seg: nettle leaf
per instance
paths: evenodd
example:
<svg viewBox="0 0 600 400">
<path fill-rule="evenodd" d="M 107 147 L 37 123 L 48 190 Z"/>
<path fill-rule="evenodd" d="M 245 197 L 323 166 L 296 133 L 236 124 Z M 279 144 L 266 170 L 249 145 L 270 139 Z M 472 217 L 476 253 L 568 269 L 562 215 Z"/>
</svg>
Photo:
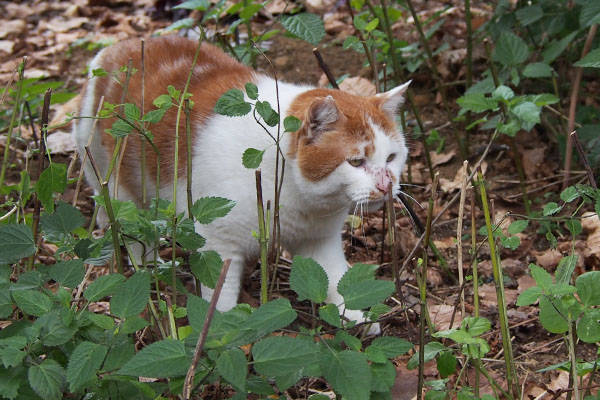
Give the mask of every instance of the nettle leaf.
<svg viewBox="0 0 600 400">
<path fill-rule="evenodd" d="M 27 354 L 27 352 L 11 347 L 6 347 L 1 350 L 1 356 L 2 364 L 6 368 L 14 367 L 21 364 L 23 360 Z"/>
<path fill-rule="evenodd" d="M 133 130 L 133 126 L 125 121 L 121 120 L 122 119 L 117 119 L 112 125 L 110 129 L 106 129 L 105 132 L 109 134 L 116 139 L 125 137 L 129 135 Z"/>
<path fill-rule="evenodd" d="M 336 392 L 341 393 L 344 397 L 349 399 L 366 400 L 370 399 L 370 392 L 372 379 L 369 365 L 364 353 L 349 350 L 345 350 L 341 352 L 328 352 L 323 355 L 320 365 L 323 375 L 335 390 Z"/>
<path fill-rule="evenodd" d="M 501 85 L 495 89 L 492 93 L 492 98 L 495 99 L 502 99 L 507 101 L 513 98 L 514 96 L 514 91 L 510 88 L 506 86 L 502 85 Z"/>
<path fill-rule="evenodd" d="M 600 271 L 592 271 L 584 273 L 577 278 L 575 283 L 577 288 L 578 294 L 581 300 L 586 307 L 591 306 L 595 306 L 600 305 Z"/>
<path fill-rule="evenodd" d="M 518 306 L 527 306 L 533 304 L 538 301 L 538 300 L 542 294 L 542 289 L 538 286 L 534 286 L 526 289 L 526 290 L 519 294 L 516 304 Z"/>
<path fill-rule="evenodd" d="M 273 110 L 269 102 L 267 101 L 257 101 L 255 105 L 256 110 L 261 117 L 262 117 L 266 124 L 272 127 L 276 126 L 279 122 L 279 114 Z"/>
<path fill-rule="evenodd" d="M 205 285 L 214 289 L 222 268 L 223 262 L 219 254 L 214 251 L 210 250 L 192 254 L 190 257 L 190 264 L 193 274 Z"/>
<path fill-rule="evenodd" d="M 300 256 L 294 256 L 289 279 L 290 286 L 298 295 L 298 300 L 303 300 L 307 299 L 315 303 L 322 303 L 326 299 L 329 282 L 326 272 L 315 260 L 308 258 L 304 258 Z"/>
<path fill-rule="evenodd" d="M 10 293 L 8 289 L 9 284 L 0 284 L 0 318 L 6 318 L 13 313 L 13 301 L 11 297 Z"/>
<path fill-rule="evenodd" d="M 569 186 L 562 191 L 560 195 L 561 200 L 567 203 L 571 202 L 575 200 L 580 197 L 580 194 L 577 189 L 573 186 Z"/>
<path fill-rule="evenodd" d="M 454 372 L 456 368 L 457 362 L 456 358 L 451 351 L 445 351 L 447 352 L 442 352 L 436 361 L 437 367 L 441 377 L 446 378 Z"/>
<path fill-rule="evenodd" d="M 320 307 L 319 310 L 319 317 L 326 322 L 331 325 L 335 327 L 341 328 L 342 326 L 340 318 L 340 314 L 337 305 L 333 304 L 327 304 Z"/>
<path fill-rule="evenodd" d="M 84 296 L 88 301 L 92 302 L 100 300 L 105 297 L 113 294 L 124 284 L 125 278 L 123 275 L 117 274 L 111 274 L 102 276 L 96 279 L 88 286 L 84 292 Z"/>
<path fill-rule="evenodd" d="M 126 118 L 130 120 L 137 121 L 140 119 L 141 115 L 140 109 L 134 104 L 132 103 L 127 103 L 125 104 L 124 105 L 124 113 Z"/>
<path fill-rule="evenodd" d="M 258 99 L 258 89 L 256 85 L 253 83 L 249 82 L 245 84 L 246 95 L 251 99 L 254 100 Z"/>
<path fill-rule="evenodd" d="M 446 350 L 445 346 L 442 343 L 435 341 L 426 344 L 424 350 L 424 361 L 427 362 L 433 360 L 440 352 Z M 417 367 L 419 362 L 419 353 L 417 350 L 413 355 L 407 364 L 407 369 L 411 370 Z"/>
<path fill-rule="evenodd" d="M 553 73 L 552 67 L 545 63 L 539 62 L 534 62 L 536 63 L 531 63 L 527 65 L 523 71 L 523 76 L 530 78 L 542 78 L 551 77 Z"/>
<path fill-rule="evenodd" d="M 53 212 L 54 208 L 53 193 L 64 193 L 67 181 L 67 165 L 53 162 L 41 173 L 35 186 L 38 197 L 47 212 Z"/>
<path fill-rule="evenodd" d="M 529 220 L 516 220 L 511 223 L 507 229 L 508 233 L 513 234 L 517 234 L 523 232 L 527 227 L 529 223 Z"/>
<path fill-rule="evenodd" d="M 217 114 L 233 117 L 234 116 L 243 116 L 247 114 L 251 111 L 251 104 L 245 101 L 244 94 L 240 89 L 235 88 L 227 91 L 217 100 L 214 110 Z"/>
<path fill-rule="evenodd" d="M 79 392 L 96 379 L 96 373 L 100 368 L 108 351 L 108 347 L 104 345 L 93 343 L 88 341 L 84 341 L 78 345 L 70 356 L 67 368 L 67 380 L 70 392 Z"/>
<path fill-rule="evenodd" d="M 302 339 L 285 336 L 272 336 L 255 343 L 252 348 L 252 354 L 254 362 L 254 368 L 259 373 L 270 377 L 285 375 L 299 370 L 306 367 L 311 364 L 316 363 L 319 358 L 319 347 L 313 343 Z"/>
<path fill-rule="evenodd" d="M 388 392 L 394 384 L 396 377 L 396 369 L 390 361 L 387 361 L 383 363 L 375 363 L 371 364 L 370 368 L 372 381 L 371 382 L 371 390 L 377 392 Z"/>
<path fill-rule="evenodd" d="M 246 322 L 245 328 L 252 330 L 256 330 L 266 334 L 285 327 L 292 323 L 296 319 L 297 315 L 296 311 L 292 307 L 289 300 L 281 298 L 266 303 L 260 306 L 257 310 L 252 313 Z"/>
<path fill-rule="evenodd" d="M 542 325 L 545 329 L 552 333 L 565 333 L 568 329 L 568 323 L 566 319 L 567 314 L 567 310 L 559 299 L 553 299 L 553 304 L 547 297 L 541 297 L 539 304 L 540 311 L 539 312 L 539 318 Z"/>
<path fill-rule="evenodd" d="M 559 56 L 560 56 L 573 40 L 578 33 L 576 30 L 561 39 L 551 44 L 542 52 L 543 62 L 547 64 L 551 63 Z"/>
<path fill-rule="evenodd" d="M 348 270 L 342 277 L 338 283 L 337 288 L 338 292 L 343 296 L 348 293 L 351 287 L 356 284 L 368 280 L 375 280 L 375 272 L 379 267 L 376 265 L 372 265 L 362 264 L 358 263 Z"/>
<path fill-rule="evenodd" d="M 563 208 L 560 206 L 555 202 L 548 202 L 543 208 L 543 215 L 545 216 L 549 216 L 557 213 Z"/>
<path fill-rule="evenodd" d="M 376 338 L 371 344 L 368 348 L 376 348 L 383 352 L 386 358 L 391 359 L 407 353 L 414 347 L 413 344 L 404 339 L 388 336 Z"/>
<path fill-rule="evenodd" d="M 590 343 L 594 343 L 600 341 L 600 309 L 587 309 L 583 315 L 580 319 L 577 324 L 577 334 L 578 338 L 585 342 Z"/>
<path fill-rule="evenodd" d="M 505 66 L 517 66 L 526 61 L 529 55 L 529 50 L 527 45 L 524 40 L 512 33 L 505 30 L 500 36 L 493 51 L 493 59 Z"/>
<path fill-rule="evenodd" d="M 600 3 L 596 1 L 591 0 L 583 2 L 583 6 L 581 10 L 580 17 L 580 24 L 582 28 L 591 26 L 593 24 L 600 22 Z"/>
<path fill-rule="evenodd" d="M 535 264 L 530 264 L 529 267 L 532 276 L 536 283 L 541 289 L 546 290 L 553 284 L 553 280 L 551 275 L 544 269 L 540 267 Z"/>
<path fill-rule="evenodd" d="M 262 161 L 265 150 L 258 150 L 253 148 L 249 148 L 244 151 L 242 158 L 242 163 L 246 168 L 251 169 L 255 169 L 259 167 Z"/>
<path fill-rule="evenodd" d="M 517 236 L 503 236 L 499 239 L 503 247 L 508 249 L 515 250 L 519 247 L 520 243 L 520 238 Z"/>
<path fill-rule="evenodd" d="M 53 214 L 44 214 L 40 220 L 42 230 L 46 239 L 52 241 L 58 241 L 69 235 L 76 229 L 83 226 L 85 222 L 85 220 L 78 209 L 65 202 L 59 201 L 55 211 Z"/>
<path fill-rule="evenodd" d="M 457 99 L 457 102 L 462 109 L 463 110 L 478 113 L 490 110 L 494 110 L 498 109 L 498 101 L 489 97 L 486 97 L 484 93 L 478 92 L 474 92 L 465 95 Z"/>
<path fill-rule="evenodd" d="M 197 221 L 202 224 L 208 224 L 214 221 L 215 219 L 226 216 L 231 210 L 235 206 L 236 202 L 231 200 L 220 197 L 204 197 L 197 200 L 192 207 L 192 214 Z"/>
<path fill-rule="evenodd" d="M 79 259 L 74 259 L 72 260 L 59 262 L 51 266 L 49 270 L 49 275 L 54 281 L 58 282 L 63 286 L 70 288 L 75 288 L 83 281 L 85 274 L 85 269 L 83 265 L 83 260 Z"/>
<path fill-rule="evenodd" d="M 530 123 L 535 124 L 540 123 L 540 110 L 538 106 L 532 102 L 527 102 L 527 101 L 518 105 L 511 109 L 511 112 L 515 115 L 521 120 Z"/>
<path fill-rule="evenodd" d="M 569 283 L 574 270 L 577 263 L 578 257 L 577 255 L 570 255 L 562 258 L 557 268 L 555 276 L 556 276 L 556 283 Z"/>
<path fill-rule="evenodd" d="M 355 284 L 350 287 L 345 295 L 343 295 L 345 302 L 345 308 L 352 310 L 358 310 L 369 307 L 382 302 L 394 292 L 395 286 L 393 282 L 380 280 L 368 280 Z"/>
<path fill-rule="evenodd" d="M 487 318 L 481 317 L 468 317 L 463 320 L 461 324 L 461 329 L 465 329 L 469 335 L 473 336 L 478 336 L 490 330 L 491 328 L 491 322 Z"/>
<path fill-rule="evenodd" d="M 316 46 L 325 35 L 325 31 L 323 22 L 319 16 L 311 13 L 301 13 L 291 16 L 283 15 L 280 20 L 281 24 L 291 33 L 300 38 Z"/>
<path fill-rule="evenodd" d="M 168 109 L 173 105 L 171 97 L 167 94 L 162 94 L 155 98 L 153 102 L 153 105 L 159 109 Z"/>
<path fill-rule="evenodd" d="M 49 312 L 52 308 L 52 301 L 46 294 L 33 290 L 19 290 L 12 292 L 12 296 L 18 308 L 24 312 L 33 316 L 40 317 Z"/>
<path fill-rule="evenodd" d="M 66 379 L 66 373 L 62 366 L 52 359 L 47 359 L 38 365 L 32 365 L 28 371 L 28 380 L 33 390 L 42 398 L 50 400 L 63 398 L 62 393 Z"/>
<path fill-rule="evenodd" d="M 220 355 L 216 362 L 217 367 L 220 374 L 239 391 L 245 392 L 247 371 L 247 360 L 243 351 L 238 348 L 227 350 L 220 354 Z"/>
<path fill-rule="evenodd" d="M 575 65 L 573 66 L 582 67 L 600 68 L 600 48 L 591 51 L 585 56 L 580 60 L 573 64 Z"/>
<path fill-rule="evenodd" d="M 196 10 L 203 11 L 207 10 L 210 5 L 209 1 L 207 0 L 189 0 L 184 2 L 173 7 L 173 9 L 181 9 Z"/>
<path fill-rule="evenodd" d="M 158 378 L 165 378 L 181 376 L 185 375 L 191 362 L 191 358 L 187 353 L 183 342 L 170 339 L 155 342 L 145 347 L 140 351 L 124 365 L 122 369 L 118 371 L 119 374 L 139 377 L 140 376 Z"/>
<path fill-rule="evenodd" d="M 150 293 L 150 274 L 140 270 L 130 277 L 124 284 L 120 285 L 111 299 L 110 304 L 111 315 L 112 314 L 122 319 L 140 314 L 145 309 Z"/>
<path fill-rule="evenodd" d="M 116 220 L 124 220 L 132 222 L 137 222 L 139 214 L 137 207 L 134 202 L 130 200 L 126 201 L 115 199 L 111 199 L 111 203 L 113 210 L 114 215 Z M 106 207 L 106 203 L 103 196 L 93 196 L 93 197 L 97 204 L 101 206 Z"/>
<path fill-rule="evenodd" d="M 518 9 L 515 14 L 521 25 L 525 27 L 537 21 L 543 17 L 544 13 L 542 7 L 536 4 L 532 5 Z"/>
<path fill-rule="evenodd" d="M 570 219 L 566 221 L 565 222 L 565 226 L 573 236 L 576 236 L 581 233 L 583 229 L 580 221 L 575 219 Z"/>
<path fill-rule="evenodd" d="M 287 116 L 284 120 L 284 131 L 287 132 L 295 132 L 299 130 L 302 124 L 302 121 L 294 116 L 290 115 L 291 116 Z"/>
<path fill-rule="evenodd" d="M 142 119 L 143 122 L 153 123 L 157 123 L 161 121 L 167 111 L 167 109 L 163 108 L 159 108 L 159 109 L 149 111 L 149 112 L 145 113 Z"/>
<path fill-rule="evenodd" d="M 0 259 L 8 261 L 9 260 L 18 260 L 25 257 L 31 256 L 35 252 L 36 248 L 31 228 L 23 224 L 11 224 L 7 225 L 0 225 Z"/>
</svg>

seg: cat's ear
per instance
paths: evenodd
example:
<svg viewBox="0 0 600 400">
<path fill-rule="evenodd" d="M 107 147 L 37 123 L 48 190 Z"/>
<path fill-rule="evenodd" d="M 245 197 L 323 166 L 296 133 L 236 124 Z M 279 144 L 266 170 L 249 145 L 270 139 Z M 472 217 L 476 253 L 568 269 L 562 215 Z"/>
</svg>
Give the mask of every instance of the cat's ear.
<svg viewBox="0 0 600 400">
<path fill-rule="evenodd" d="M 404 103 L 404 95 L 406 91 L 412 80 L 409 81 L 386 92 L 382 93 L 376 95 L 377 98 L 383 100 L 380 106 L 381 110 L 392 116 L 395 116 L 399 106 Z"/>
<path fill-rule="evenodd" d="M 340 116 L 340 113 L 334 99 L 331 95 L 326 96 L 328 97 L 315 99 L 310 106 L 308 112 L 307 117 L 309 129 L 309 135 L 312 137 L 316 137 L 321 133 L 327 131 L 331 126 L 337 122 Z"/>
</svg>

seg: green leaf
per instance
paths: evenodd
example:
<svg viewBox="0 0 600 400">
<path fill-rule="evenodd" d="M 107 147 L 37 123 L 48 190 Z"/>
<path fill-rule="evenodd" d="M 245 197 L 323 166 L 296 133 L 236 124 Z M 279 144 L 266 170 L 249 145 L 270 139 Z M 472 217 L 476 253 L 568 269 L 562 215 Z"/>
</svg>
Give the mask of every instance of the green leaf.
<svg viewBox="0 0 600 400">
<path fill-rule="evenodd" d="M 105 297 L 114 294 L 123 284 L 125 279 L 122 275 L 118 274 L 111 274 L 102 276 L 96 279 L 88 286 L 84 292 L 84 296 L 88 301 L 92 302 L 100 300 Z"/>
<path fill-rule="evenodd" d="M 145 347 L 140 351 L 117 372 L 120 374 L 132 376 L 140 376 L 158 378 L 167 378 L 185 375 L 190 364 L 191 359 L 186 352 L 183 342 L 170 339 L 155 342 Z"/>
<path fill-rule="evenodd" d="M 374 363 L 385 363 L 387 362 L 387 358 L 386 358 L 384 353 L 379 349 L 375 347 L 369 347 L 365 348 L 365 356 L 366 354 L 368 360 Z"/>
<path fill-rule="evenodd" d="M 457 362 L 456 358 L 451 351 L 445 351 L 447 352 L 442 352 L 436 361 L 437 363 L 437 368 L 440 374 L 441 378 L 446 378 L 454 372 L 456 368 Z"/>
<path fill-rule="evenodd" d="M 366 280 L 375 280 L 375 272 L 379 266 L 376 265 L 356 264 L 347 271 L 342 277 L 338 283 L 337 288 L 338 292 L 343 296 L 349 292 L 350 288 L 356 284 Z"/>
<path fill-rule="evenodd" d="M 114 215 L 116 220 L 124 220 L 132 222 L 138 222 L 138 217 L 139 215 L 137 207 L 134 202 L 130 200 L 126 201 L 115 199 L 111 199 L 111 203 L 113 210 Z M 101 206 L 106 207 L 105 199 L 101 196 L 95 196 L 93 197 L 97 204 Z"/>
<path fill-rule="evenodd" d="M 442 343 L 433 341 L 435 342 L 430 342 L 425 345 L 424 354 L 424 361 L 426 362 L 430 361 L 436 357 L 440 352 L 446 349 Z M 413 369 L 417 367 L 419 362 L 419 352 L 415 352 L 407 364 L 407 369 Z"/>
<path fill-rule="evenodd" d="M 155 98 L 153 102 L 153 105 L 159 109 L 162 109 L 166 111 L 168 109 L 173 105 L 172 100 L 170 96 L 166 94 L 162 94 Z"/>
<path fill-rule="evenodd" d="M 335 343 L 339 345 L 343 342 L 349 349 L 357 351 L 361 351 L 362 345 L 361 340 L 344 330 L 339 330 L 336 334 L 335 339 Z"/>
<path fill-rule="evenodd" d="M 12 296 L 18 308 L 28 314 L 39 317 L 50 311 L 52 308 L 52 301 L 46 294 L 33 290 L 21 290 L 12 292 Z"/>
<path fill-rule="evenodd" d="M 197 253 L 193 253 L 190 257 L 190 266 L 193 273 L 204 285 L 214 289 L 222 268 L 223 262 L 219 254 L 214 251 L 210 250 Z"/>
<path fill-rule="evenodd" d="M 239 391 L 245 392 L 247 369 L 247 360 L 243 351 L 238 348 L 227 350 L 220 354 L 220 355 L 216 362 L 217 367 L 220 374 Z"/>
<path fill-rule="evenodd" d="M 258 150 L 253 148 L 249 148 L 244 151 L 242 158 L 242 163 L 246 168 L 251 169 L 255 169 L 259 167 L 262 161 L 265 150 Z"/>
<path fill-rule="evenodd" d="M 566 221 L 565 222 L 565 227 L 570 231 L 573 236 L 576 236 L 581 233 L 583 229 L 580 221 L 576 219 L 570 219 Z"/>
<path fill-rule="evenodd" d="M 63 344 L 70 340 L 77 331 L 78 327 L 77 323 L 65 323 L 66 316 L 57 310 L 53 310 L 41 316 L 35 323 L 35 326 L 40 328 L 40 333 L 44 345 L 49 346 L 58 346 Z"/>
<path fill-rule="evenodd" d="M 325 31 L 323 22 L 319 16 L 309 13 L 300 13 L 292 16 L 282 15 L 280 21 L 283 26 L 291 33 L 300 38 L 316 46 L 325 35 Z"/>
<path fill-rule="evenodd" d="M 15 399 L 17 396 L 17 392 L 22 383 L 24 383 L 25 375 L 25 369 L 21 366 L 17 366 L 19 367 L 6 369 L 0 366 L 0 396 L 10 399 Z"/>
<path fill-rule="evenodd" d="M 463 110 L 478 113 L 490 110 L 494 110 L 498 109 L 498 101 L 494 99 L 485 96 L 485 94 L 480 92 L 473 92 L 465 95 L 457 99 L 457 102 Z"/>
<path fill-rule="evenodd" d="M 96 379 L 96 374 L 100 368 L 103 362 L 108 350 L 107 346 L 86 341 L 84 341 L 77 346 L 69 359 L 67 370 L 67 380 L 70 392 L 78 392 L 83 389 L 94 380 Z"/>
<path fill-rule="evenodd" d="M 268 376 L 280 376 L 297 371 L 315 362 L 319 357 L 319 348 L 314 343 L 296 338 L 285 336 L 272 336 L 255 343 L 252 348 L 252 352 L 255 370 L 259 373 Z"/>
<path fill-rule="evenodd" d="M 300 256 L 294 256 L 289 281 L 291 289 L 295 291 L 298 295 L 298 300 L 303 300 L 307 299 L 315 303 L 321 303 L 325 300 L 329 283 L 327 275 L 321 266 L 317 262 L 310 258 L 304 258 Z"/>
<path fill-rule="evenodd" d="M 52 162 L 41 174 L 35 186 L 39 199 L 47 212 L 53 212 L 54 208 L 53 193 L 64 193 L 67 181 L 67 166 L 64 164 L 56 163 Z"/>
<path fill-rule="evenodd" d="M 493 59 L 505 66 L 517 66 L 526 61 L 529 55 L 529 50 L 527 44 L 520 38 L 511 32 L 505 31 L 500 35 L 493 52 Z"/>
<path fill-rule="evenodd" d="M 186 9 L 191 10 L 206 11 L 210 5 L 209 0 L 189 0 L 184 2 L 173 7 L 173 9 Z"/>
<path fill-rule="evenodd" d="M 342 327 L 339 310 L 336 304 L 327 304 L 326 305 L 319 307 L 319 317 L 326 322 L 331 325 L 338 328 Z"/>
<path fill-rule="evenodd" d="M 538 301 L 538 300 L 542 294 L 541 288 L 537 286 L 533 286 L 526 289 L 526 290 L 519 294 L 516 304 L 518 306 L 527 306 L 533 304 Z"/>
<path fill-rule="evenodd" d="M 572 202 L 573 201 L 580 197 L 580 195 L 576 188 L 573 186 L 569 186 L 562 191 L 560 195 L 560 199 L 566 203 Z"/>
<path fill-rule="evenodd" d="M 59 262 L 51 266 L 49 272 L 50 277 L 55 281 L 60 283 L 63 286 L 70 288 L 75 288 L 82 282 L 85 275 L 85 269 L 83 265 L 83 260 L 79 259 L 74 259 L 72 260 Z"/>
<path fill-rule="evenodd" d="M 285 118 L 283 123 L 285 132 L 295 132 L 299 130 L 302 124 L 301 120 L 292 115 L 291 115 Z"/>
<path fill-rule="evenodd" d="M 540 122 L 540 111 L 539 107 L 532 102 L 527 102 L 527 101 L 518 105 L 511 109 L 511 112 L 519 118 L 520 120 L 531 123 L 536 124 Z"/>
<path fill-rule="evenodd" d="M 574 66 L 581 67 L 600 68 L 600 48 L 593 50 L 580 60 L 575 63 Z"/>
<path fill-rule="evenodd" d="M 376 338 L 369 347 L 377 348 L 377 349 L 381 350 L 388 359 L 394 358 L 405 354 L 409 352 L 413 347 L 412 343 L 408 342 L 407 340 L 390 336 Z"/>
<path fill-rule="evenodd" d="M 365 354 L 349 350 L 345 350 L 341 352 L 328 352 L 323 355 L 320 365 L 323 375 L 335 390 L 346 398 L 354 400 L 368 400 L 370 397 L 370 391 L 372 379 L 370 369 Z"/>
<path fill-rule="evenodd" d="M 600 22 L 600 2 L 592 0 L 587 0 L 589 1 L 584 2 L 581 10 L 580 17 L 580 27 L 584 28 L 588 27 L 596 23 Z"/>
<path fill-rule="evenodd" d="M 587 309 L 583 315 L 578 322 L 577 327 L 577 334 L 578 338 L 585 342 L 590 343 L 594 343 L 600 341 L 600 309 Z"/>
<path fill-rule="evenodd" d="M 143 122 L 153 123 L 157 123 L 161 121 L 167 111 L 168 110 L 164 108 L 160 109 L 159 107 L 159 109 L 149 111 L 149 112 L 145 113 L 142 119 Z"/>
<path fill-rule="evenodd" d="M 518 20 L 523 27 L 527 26 L 537 21 L 545 15 L 541 6 L 537 4 L 534 5 L 532 5 L 525 7 L 519 8 L 515 13 Z"/>
<path fill-rule="evenodd" d="M 555 276 L 556 278 L 556 283 L 569 283 L 574 270 L 577 263 L 578 255 L 570 255 L 562 258 L 557 268 Z"/>
<path fill-rule="evenodd" d="M 511 223 L 507 229 L 509 234 L 517 234 L 523 232 L 527 227 L 530 221 L 526 220 L 516 220 Z"/>
<path fill-rule="evenodd" d="M 256 110 L 261 117 L 262 117 L 266 124 L 272 127 L 276 126 L 279 122 L 279 114 L 273 110 L 269 102 L 267 101 L 257 101 L 255 105 Z"/>
<path fill-rule="evenodd" d="M 124 343 L 111 347 L 105 361 L 103 365 L 103 371 L 113 371 L 121 367 L 134 356 L 135 352 L 135 346 L 131 343 Z"/>
<path fill-rule="evenodd" d="M 462 321 L 461 325 L 461 329 L 465 329 L 471 336 L 478 336 L 490 330 L 491 328 L 491 322 L 487 318 L 481 317 L 467 317 Z"/>
<path fill-rule="evenodd" d="M 35 252 L 36 248 L 31 228 L 23 224 L 11 224 L 7 225 L 0 225 L 0 259 L 5 261 L 14 260 L 18 260 L 25 257 L 31 256 Z"/>
<path fill-rule="evenodd" d="M 513 250 L 515 250 L 519 247 L 520 243 L 520 238 L 517 236 L 503 236 L 499 239 L 503 247 Z"/>
<path fill-rule="evenodd" d="M 143 329 L 149 325 L 148 321 L 138 316 L 131 316 L 126 318 L 122 324 L 120 329 L 120 333 L 126 334 L 130 334 Z"/>
<path fill-rule="evenodd" d="M 217 114 L 228 116 L 242 116 L 248 114 L 251 110 L 251 104 L 245 101 L 244 94 L 240 89 L 235 88 L 227 91 L 217 100 L 214 110 Z"/>
<path fill-rule="evenodd" d="M 105 132 L 106 132 L 116 139 L 125 137 L 129 135 L 133 131 L 133 126 L 121 119 L 117 119 L 112 125 L 110 129 L 106 129 Z"/>
<path fill-rule="evenodd" d="M 548 64 L 540 62 L 534 62 L 536 63 L 531 63 L 527 65 L 523 71 L 523 76 L 530 78 L 546 78 L 552 76 L 553 70 Z"/>
<path fill-rule="evenodd" d="M 266 334 L 285 327 L 292 323 L 296 319 L 297 314 L 293 309 L 288 299 L 281 298 L 266 303 L 260 306 L 257 310 L 252 313 L 246 322 L 245 328 L 259 331 Z"/>
<path fill-rule="evenodd" d="M 534 264 L 530 264 L 529 267 L 532 276 L 536 283 L 541 289 L 546 290 L 553 284 L 553 280 L 551 275 L 544 269 Z"/>
<path fill-rule="evenodd" d="M 543 62 L 549 64 L 553 62 L 556 58 L 562 54 L 569 44 L 571 44 L 573 40 L 578 33 L 576 30 L 561 39 L 553 43 L 549 46 L 542 52 Z"/>
<path fill-rule="evenodd" d="M 352 310 L 358 310 L 369 307 L 382 302 L 394 292 L 395 288 L 394 283 L 390 281 L 374 280 L 369 280 L 351 286 L 348 291 L 344 296 L 345 304 L 346 308 Z"/>
<path fill-rule="evenodd" d="M 5 368 L 14 367 L 21 364 L 23 360 L 27 354 L 27 352 L 11 347 L 6 347 L 0 350 L 0 358 Z"/>
<path fill-rule="evenodd" d="M 365 27 L 365 31 L 370 32 L 374 30 L 379 24 L 379 19 L 377 18 L 375 18 L 369 22 Z"/>
<path fill-rule="evenodd" d="M 557 213 L 563 208 L 560 206 L 555 202 L 548 202 L 543 208 L 543 215 L 545 216 L 549 216 Z"/>
<path fill-rule="evenodd" d="M 258 89 L 256 85 L 253 83 L 249 82 L 245 84 L 246 95 L 251 99 L 254 100 L 258 99 Z"/>
<path fill-rule="evenodd" d="M 348 36 L 347 36 L 343 43 L 343 49 L 346 50 L 351 47 L 352 47 L 360 42 L 359 38 L 355 36 L 350 35 Z"/>
<path fill-rule="evenodd" d="M 32 365 L 28 371 L 28 379 L 32 388 L 38 395 L 44 399 L 52 400 L 53 399 L 62 399 L 62 392 L 65 384 L 66 374 L 62 366 L 52 359 L 47 359 L 38 365 Z"/>
<path fill-rule="evenodd" d="M 140 109 L 134 104 L 132 103 L 127 103 L 125 104 L 124 105 L 124 113 L 126 118 L 133 121 L 137 121 L 140 119 L 141 115 Z"/>
<path fill-rule="evenodd" d="M 55 211 L 53 214 L 46 214 L 42 216 L 40 221 L 42 230 L 46 239 L 50 241 L 60 241 L 70 234 L 76 229 L 84 225 L 85 221 L 79 210 L 69 204 L 59 201 Z"/>
<path fill-rule="evenodd" d="M 140 270 L 133 275 L 123 284 L 117 289 L 110 302 L 110 309 L 112 314 L 122 319 L 132 316 L 138 315 L 145 309 L 150 293 L 150 274 Z"/>
<path fill-rule="evenodd" d="M 231 210 L 237 202 L 220 197 L 204 197 L 197 200 L 192 207 L 192 214 L 197 221 L 202 224 L 208 224 L 218 218 L 226 216 Z"/>
<path fill-rule="evenodd" d="M 578 277 L 575 284 L 577 288 L 578 294 L 581 300 L 586 307 L 600 305 L 600 271 L 591 271 L 583 274 Z"/>
<path fill-rule="evenodd" d="M 375 363 L 370 365 L 371 377 L 371 390 L 377 392 L 385 392 L 389 391 L 394 384 L 396 377 L 396 369 L 390 361 L 385 361 L 387 362 L 378 364 Z"/>
<path fill-rule="evenodd" d="M 568 329 L 568 324 L 566 318 L 567 314 L 567 310 L 559 299 L 553 299 L 554 304 L 553 305 L 547 297 L 541 297 L 539 304 L 540 311 L 539 312 L 539 319 L 543 327 L 551 333 L 565 333 Z"/>
<path fill-rule="evenodd" d="M 506 86 L 502 85 L 501 85 L 495 89 L 492 93 L 492 98 L 495 99 L 502 99 L 507 101 L 513 98 L 514 96 L 514 91 L 510 88 Z"/>
</svg>

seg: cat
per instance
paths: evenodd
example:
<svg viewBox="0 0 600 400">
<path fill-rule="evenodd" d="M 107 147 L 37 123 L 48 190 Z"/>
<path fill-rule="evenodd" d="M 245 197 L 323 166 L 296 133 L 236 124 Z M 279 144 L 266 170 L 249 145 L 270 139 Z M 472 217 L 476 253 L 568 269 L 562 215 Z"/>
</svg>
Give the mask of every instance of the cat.
<svg viewBox="0 0 600 400">
<path fill-rule="evenodd" d="M 400 177 L 408 152 L 403 135 L 395 123 L 395 115 L 410 82 L 376 96 L 362 97 L 336 90 L 279 82 L 279 100 L 282 119 L 291 114 L 303 122 L 298 132 L 282 133 L 281 148 L 286 160 L 280 203 L 281 246 L 295 254 L 313 258 L 326 270 L 329 282 L 326 302 L 338 305 L 343 312 L 343 299 L 335 288 L 348 267 L 343 251 L 341 231 L 349 210 L 359 206 L 374 210 L 383 206 L 391 182 L 393 195 L 400 191 Z M 219 97 L 231 88 L 243 88 L 248 81 L 258 86 L 259 99 L 277 105 L 275 80 L 240 63 L 206 42 L 201 48 L 189 88 L 194 103 L 191 116 L 192 130 L 193 199 L 214 195 L 234 200 L 236 204 L 228 215 L 207 225 L 197 224 L 196 229 L 206 240 L 205 249 L 215 250 L 225 259 L 232 260 L 217 306 L 220 311 L 229 310 L 237 304 L 244 264 L 258 259 L 259 243 L 250 233 L 257 228 L 256 193 L 254 171 L 242 166 L 242 155 L 247 148 L 266 149 L 261 166 L 264 201 L 272 200 L 274 188 L 275 150 L 273 140 L 250 114 L 243 117 L 229 117 L 216 114 L 213 110 Z M 145 95 L 146 113 L 156 97 L 166 92 L 168 84 L 183 90 L 197 47 L 197 42 L 173 35 L 148 39 L 145 45 Z M 131 77 L 126 101 L 141 105 L 141 54 L 139 41 L 122 41 L 101 51 L 91 62 L 90 70 L 116 71 L 125 66 L 131 57 L 138 72 Z M 102 174 L 106 173 L 115 142 L 104 130 L 111 127 L 113 120 L 100 119 L 94 128 L 92 118 L 77 119 L 72 132 L 82 155 L 93 127 L 90 151 Z M 160 122 L 149 126 L 161 155 L 161 197 L 171 199 L 172 193 L 174 141 L 176 110 L 173 106 Z M 131 135 L 120 167 L 118 198 L 141 203 L 140 138 Z M 83 90 L 79 116 L 94 116 L 102 95 L 108 103 L 120 104 L 123 88 L 111 76 L 93 77 L 92 72 Z M 182 117 L 180 128 L 177 212 L 186 212 L 186 162 L 184 126 Z M 156 156 L 147 149 L 147 191 L 155 194 Z M 84 165 L 86 178 L 98 194 L 100 187 L 89 161 Z M 362 311 L 345 310 L 344 316 L 359 322 L 365 321 Z M 213 291 L 203 285 L 202 294 L 207 301 L 211 299 Z M 275 137 L 277 128 L 269 128 Z M 109 186 L 112 196 L 113 182 Z"/>
</svg>

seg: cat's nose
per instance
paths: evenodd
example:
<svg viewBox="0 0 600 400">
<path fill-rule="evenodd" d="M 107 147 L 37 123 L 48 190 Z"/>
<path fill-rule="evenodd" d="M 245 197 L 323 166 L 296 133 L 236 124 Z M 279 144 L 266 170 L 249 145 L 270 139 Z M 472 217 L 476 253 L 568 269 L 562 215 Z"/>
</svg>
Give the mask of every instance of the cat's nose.
<svg viewBox="0 0 600 400">
<path fill-rule="evenodd" d="M 388 171 L 382 169 L 375 174 L 376 183 L 376 187 L 381 193 L 386 194 L 387 194 L 389 186 L 391 182 Z"/>
</svg>

